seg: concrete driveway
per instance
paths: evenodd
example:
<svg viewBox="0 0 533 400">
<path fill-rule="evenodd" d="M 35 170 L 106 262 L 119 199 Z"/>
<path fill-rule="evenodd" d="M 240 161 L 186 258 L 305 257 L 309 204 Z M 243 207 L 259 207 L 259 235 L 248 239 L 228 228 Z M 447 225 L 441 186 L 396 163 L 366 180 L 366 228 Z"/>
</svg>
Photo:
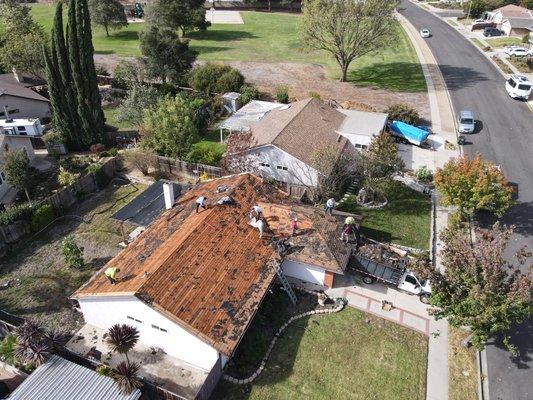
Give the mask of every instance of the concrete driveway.
<svg viewBox="0 0 533 400">
<path fill-rule="evenodd" d="M 437 60 L 449 90 L 455 112 L 465 109 L 472 110 L 478 118 L 478 132 L 467 137 L 468 144 L 464 146 L 465 153 L 472 155 L 478 152 L 491 161 L 500 166 L 511 183 L 517 190 L 516 199 L 517 203 L 503 219 L 505 223 L 517 225 L 516 232 L 511 241 L 508 249 L 509 257 L 522 245 L 533 246 L 533 114 L 526 103 L 509 98 L 504 87 L 504 78 L 496 68 L 468 41 L 459 33 L 444 21 L 406 0 L 402 0 L 400 12 L 419 30 L 422 26 L 429 28 L 433 35 L 427 42 Z M 520 359 L 514 359 L 497 344 L 490 344 L 487 348 L 487 357 L 490 399 L 509 399 L 524 400 L 533 398 L 533 324 L 529 321 L 516 329 L 512 334 L 512 342 L 517 345 L 521 354 Z"/>
</svg>

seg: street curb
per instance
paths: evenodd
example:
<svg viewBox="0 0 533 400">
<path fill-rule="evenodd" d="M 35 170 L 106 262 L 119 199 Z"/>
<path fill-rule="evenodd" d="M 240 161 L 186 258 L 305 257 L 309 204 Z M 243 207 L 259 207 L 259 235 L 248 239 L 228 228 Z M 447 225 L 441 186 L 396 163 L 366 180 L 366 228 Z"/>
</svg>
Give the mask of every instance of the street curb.
<svg viewBox="0 0 533 400">
<path fill-rule="evenodd" d="M 478 400 L 490 400 L 488 382 L 486 378 L 487 374 L 487 368 L 486 349 L 484 349 L 477 353 L 477 359 L 478 381 Z"/>
</svg>

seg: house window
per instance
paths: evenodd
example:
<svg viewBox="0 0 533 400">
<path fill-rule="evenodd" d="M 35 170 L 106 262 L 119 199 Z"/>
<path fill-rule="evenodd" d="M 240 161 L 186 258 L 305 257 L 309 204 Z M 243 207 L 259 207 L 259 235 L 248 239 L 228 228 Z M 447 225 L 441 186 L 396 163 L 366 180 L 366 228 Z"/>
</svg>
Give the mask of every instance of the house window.
<svg viewBox="0 0 533 400">
<path fill-rule="evenodd" d="M 134 321 L 138 323 L 142 323 L 143 322 L 139 320 L 130 316 L 127 316 L 127 319 Z"/>
<path fill-rule="evenodd" d="M 157 330 L 159 330 L 163 332 L 167 332 L 167 330 L 156 325 L 152 324 L 151 326 L 153 326 L 151 327 Z"/>
<path fill-rule="evenodd" d="M 356 149 L 365 149 L 369 146 L 365 145 L 364 145 L 356 143 L 355 146 Z"/>
<path fill-rule="evenodd" d="M 282 170 L 287 171 L 288 169 L 288 167 L 282 166 L 277 165 L 279 166 L 275 167 L 279 170 Z"/>
<path fill-rule="evenodd" d="M 270 164 L 261 162 L 258 164 L 262 167 L 270 167 Z"/>
</svg>

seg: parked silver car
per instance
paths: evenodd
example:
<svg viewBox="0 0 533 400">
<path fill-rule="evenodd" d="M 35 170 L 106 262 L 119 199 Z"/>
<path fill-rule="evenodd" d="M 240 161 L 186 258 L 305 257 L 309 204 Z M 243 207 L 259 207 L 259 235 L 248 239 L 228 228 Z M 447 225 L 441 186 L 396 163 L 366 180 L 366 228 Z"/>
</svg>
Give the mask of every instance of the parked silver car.
<svg viewBox="0 0 533 400">
<path fill-rule="evenodd" d="M 459 133 L 473 133 L 475 129 L 475 122 L 474 115 L 472 111 L 464 110 L 460 111 L 458 119 L 458 129 Z"/>
</svg>

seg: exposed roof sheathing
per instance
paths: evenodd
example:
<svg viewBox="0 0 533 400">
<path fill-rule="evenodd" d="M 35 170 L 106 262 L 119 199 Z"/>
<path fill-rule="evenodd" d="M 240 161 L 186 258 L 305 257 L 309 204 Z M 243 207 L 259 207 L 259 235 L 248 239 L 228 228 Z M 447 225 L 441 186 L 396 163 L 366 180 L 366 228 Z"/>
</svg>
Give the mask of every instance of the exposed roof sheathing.
<svg viewBox="0 0 533 400">
<path fill-rule="evenodd" d="M 101 296 L 134 295 L 178 324 L 196 334 L 224 354 L 231 355 L 238 344 L 274 277 L 276 272 L 266 264 L 275 254 L 267 235 L 261 240 L 257 230 L 248 225 L 248 214 L 253 204 L 260 201 L 281 203 L 289 200 L 287 195 L 250 174 L 243 174 L 203 183 L 182 195 L 172 209 L 166 211 L 128 247 L 121 252 L 74 294 L 74 298 Z M 102 271 L 110 266 L 119 267 L 122 280 L 114 285 L 109 284 Z M 207 197 L 209 208 L 195 214 L 195 199 L 201 195 Z M 236 201 L 236 205 L 213 205 L 222 197 L 229 195 Z M 219 185 L 225 185 L 230 189 L 221 193 L 215 193 Z"/>
<path fill-rule="evenodd" d="M 284 205 L 260 203 L 268 226 L 274 235 L 290 238 L 287 242 L 289 246 L 287 255 L 283 258 L 300 263 L 312 265 L 337 273 L 342 274 L 347 266 L 352 247 L 339 240 L 342 230 L 344 216 L 329 216 L 325 217 L 323 212 L 314 207 L 301 205 Z M 291 220 L 297 217 L 297 233 L 292 237 Z"/>
</svg>

